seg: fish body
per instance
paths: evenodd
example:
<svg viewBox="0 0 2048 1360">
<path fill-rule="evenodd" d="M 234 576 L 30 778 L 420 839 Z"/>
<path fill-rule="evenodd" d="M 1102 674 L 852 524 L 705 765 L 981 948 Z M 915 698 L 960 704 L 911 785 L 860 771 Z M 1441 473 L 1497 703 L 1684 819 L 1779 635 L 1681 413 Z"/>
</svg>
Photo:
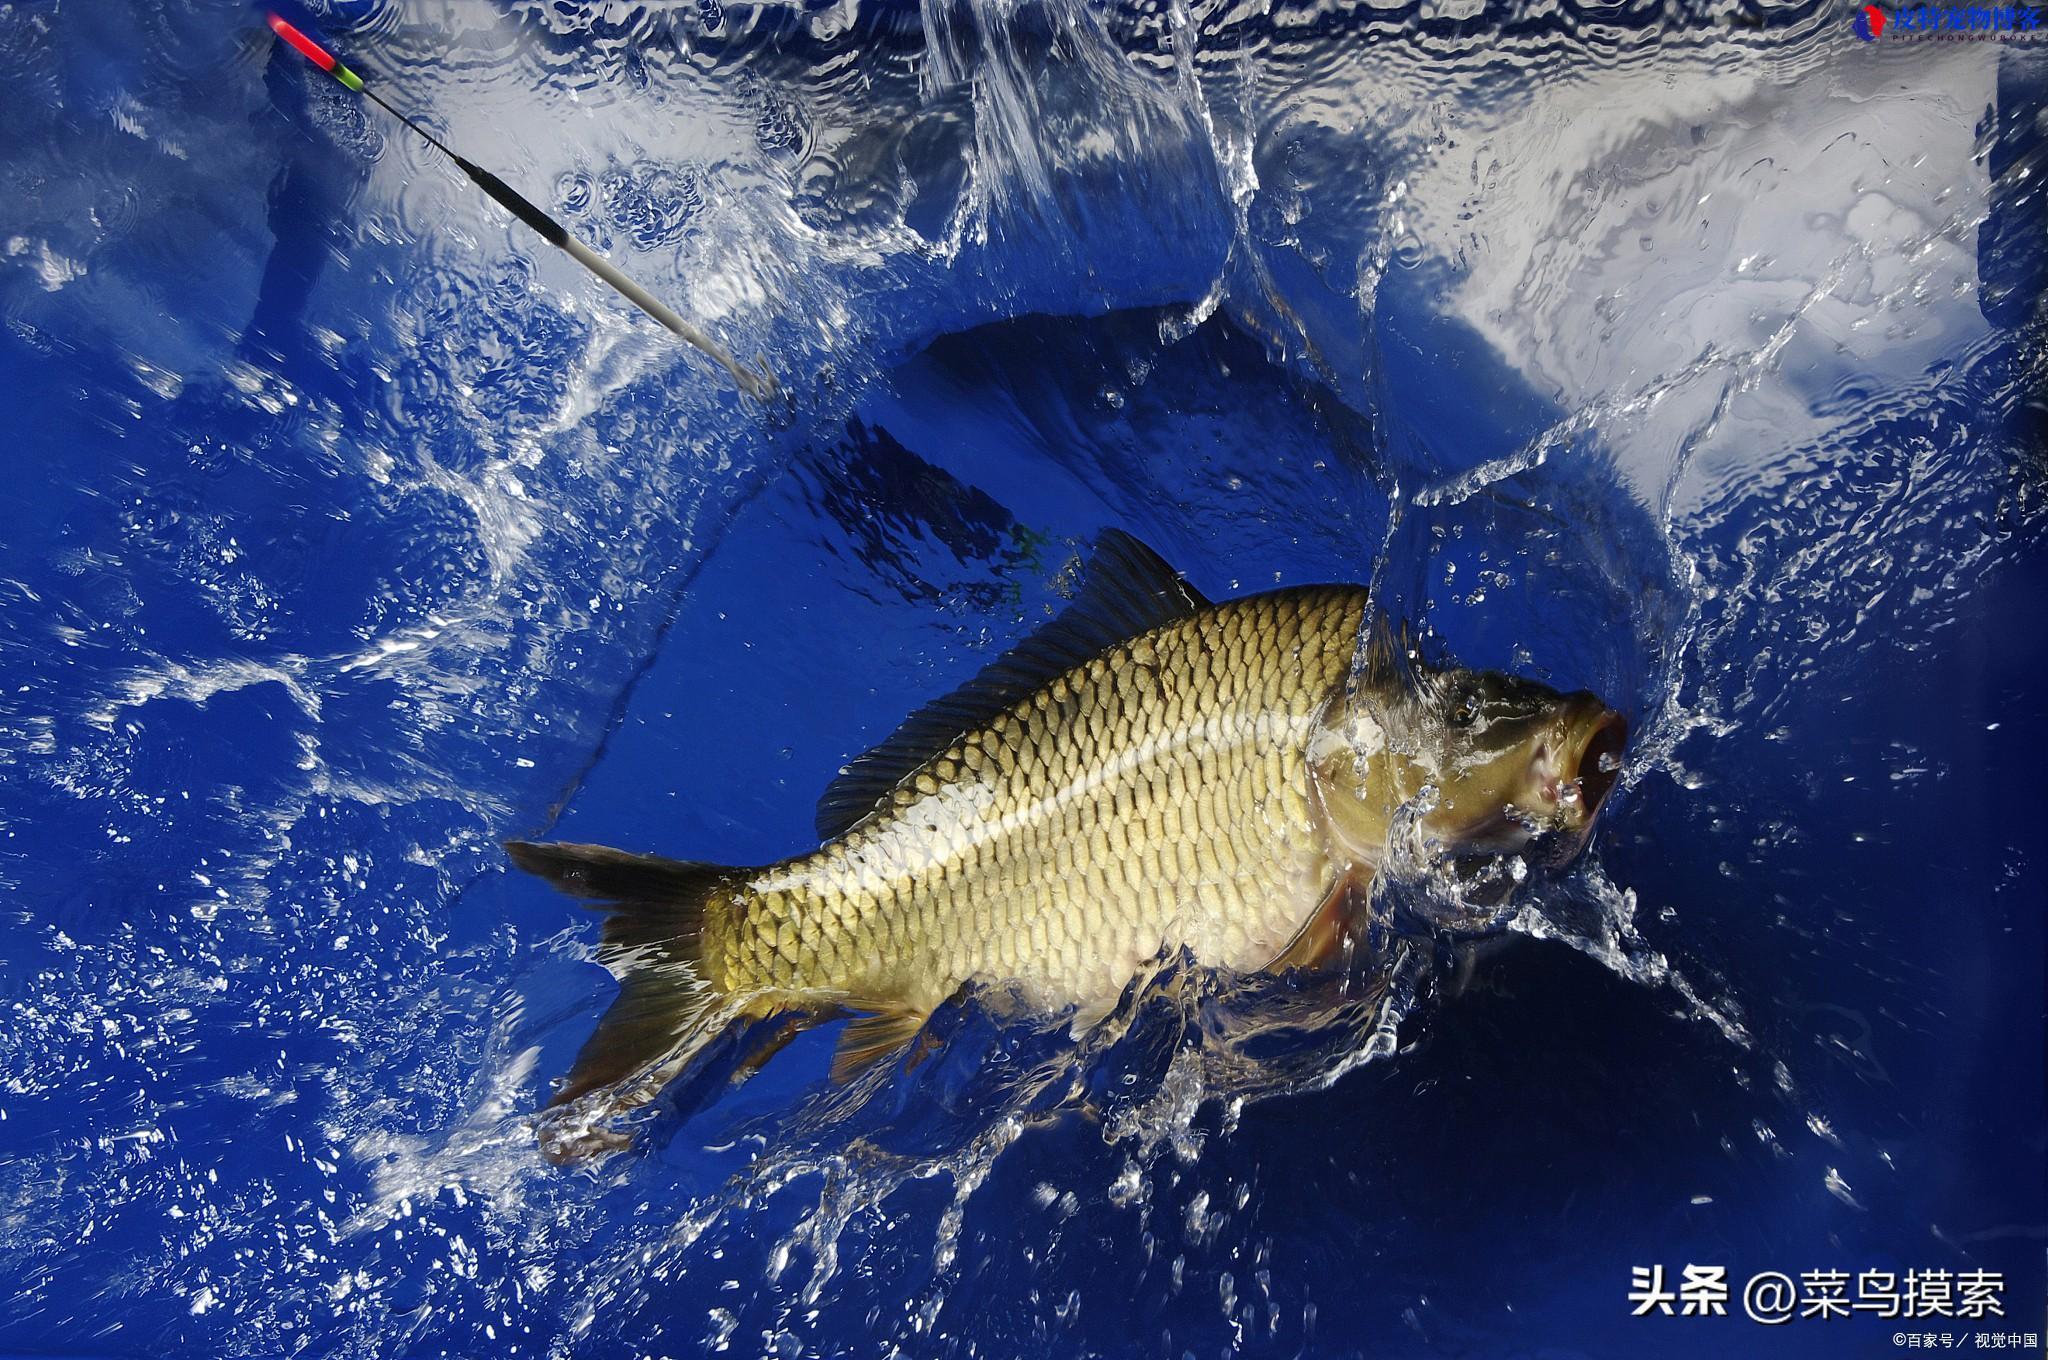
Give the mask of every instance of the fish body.
<svg viewBox="0 0 2048 1360">
<path fill-rule="evenodd" d="M 887 999 L 926 1013 L 970 978 L 1003 979 L 1045 1004 L 1105 1009 L 1170 936 L 1205 963 L 1250 971 L 1278 957 L 1346 869 L 1317 823 L 1308 752 L 1318 717 L 1347 681 L 1367 603 L 1361 589 L 1313 588 L 1275 592 L 1206 609 L 1117 644 L 958 739 L 890 793 L 872 815 L 814 853 L 766 869 L 723 895 L 707 920 L 707 962 L 728 990 L 837 993 L 856 1006 Z"/>
<path fill-rule="evenodd" d="M 1138 541 L 1114 532 L 1100 540 L 1081 597 L 1053 624 L 848 767 L 821 806 L 819 848 L 758 869 L 700 865 L 585 845 L 509 843 L 514 862 L 610 909 L 600 953 L 623 987 L 555 1101 L 564 1104 L 603 1090 L 608 1114 L 649 1098 L 726 1019 L 786 1013 L 800 1022 L 854 1012 L 834 1072 L 842 1078 L 901 1046 L 940 1003 L 968 981 L 1003 982 L 1046 1008 L 1074 1007 L 1082 1024 L 1106 1012 L 1134 976 L 1167 945 L 1184 947 L 1201 963 L 1241 971 L 1320 961 L 1335 947 L 1337 914 L 1379 866 L 1397 808 L 1428 793 L 1425 829 L 1451 848 L 1505 853 L 1544 833 L 1574 849 L 1589 829 L 1621 748 L 1621 720 L 1596 701 L 1494 673 L 1404 667 L 1359 586 L 1298 586 L 1211 605 Z"/>
</svg>

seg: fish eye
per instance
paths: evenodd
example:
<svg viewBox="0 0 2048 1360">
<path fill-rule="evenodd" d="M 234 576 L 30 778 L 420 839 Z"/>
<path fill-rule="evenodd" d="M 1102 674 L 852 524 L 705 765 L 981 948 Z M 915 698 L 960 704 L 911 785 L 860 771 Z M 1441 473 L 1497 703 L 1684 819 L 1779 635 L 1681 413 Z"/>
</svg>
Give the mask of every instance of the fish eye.
<svg viewBox="0 0 2048 1360">
<path fill-rule="evenodd" d="M 1468 683 L 1459 685 L 1452 691 L 1450 709 L 1447 720 L 1450 726 L 1457 728 L 1468 728 L 1475 722 L 1480 710 L 1480 697 L 1475 687 Z"/>
</svg>

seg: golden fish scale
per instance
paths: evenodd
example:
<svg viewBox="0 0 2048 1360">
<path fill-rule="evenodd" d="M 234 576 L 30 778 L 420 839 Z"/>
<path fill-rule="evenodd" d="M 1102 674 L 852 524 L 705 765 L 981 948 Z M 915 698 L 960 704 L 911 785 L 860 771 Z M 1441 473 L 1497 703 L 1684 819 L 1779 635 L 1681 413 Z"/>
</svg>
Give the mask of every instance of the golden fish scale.
<svg viewBox="0 0 2048 1360">
<path fill-rule="evenodd" d="M 929 1010 L 968 978 L 1015 981 L 1047 1003 L 1107 1004 L 1170 936 L 1206 962 L 1240 968 L 1260 967 L 1282 949 L 1327 893 L 1334 875 L 1310 809 L 1306 748 L 1318 711 L 1347 676 L 1366 600 L 1357 588 L 1309 587 L 1230 601 L 1123 643 L 1039 690 L 907 776 L 876 813 L 814 853 L 767 868 L 730 894 L 710 922 L 706 963 L 727 990 L 824 993 L 861 1004 Z"/>
</svg>

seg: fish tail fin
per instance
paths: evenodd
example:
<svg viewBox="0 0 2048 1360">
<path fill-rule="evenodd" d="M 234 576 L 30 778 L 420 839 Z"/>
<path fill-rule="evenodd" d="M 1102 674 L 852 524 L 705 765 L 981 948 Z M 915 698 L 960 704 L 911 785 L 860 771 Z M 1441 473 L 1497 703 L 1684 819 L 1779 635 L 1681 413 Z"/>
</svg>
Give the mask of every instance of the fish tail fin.
<svg viewBox="0 0 2048 1360">
<path fill-rule="evenodd" d="M 646 1103 L 734 1018 L 722 979 L 704 965 L 707 923 L 720 909 L 721 891 L 738 883 L 749 870 L 640 855 L 597 845 L 508 841 L 504 847 L 514 865 L 605 911 L 597 958 L 617 977 L 621 989 L 548 1104 L 550 1108 L 572 1104 L 597 1091 L 614 1088 L 581 1128 L 546 1139 L 549 1156 L 565 1161 L 623 1145 L 628 1137 L 594 1125 Z"/>
</svg>

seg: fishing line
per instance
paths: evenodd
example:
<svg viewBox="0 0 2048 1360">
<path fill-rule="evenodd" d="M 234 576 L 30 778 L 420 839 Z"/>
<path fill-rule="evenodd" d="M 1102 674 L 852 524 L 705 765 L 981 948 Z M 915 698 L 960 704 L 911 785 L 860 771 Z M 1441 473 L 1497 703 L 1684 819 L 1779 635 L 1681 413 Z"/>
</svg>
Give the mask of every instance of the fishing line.
<svg viewBox="0 0 2048 1360">
<path fill-rule="evenodd" d="M 563 225 L 488 170 L 473 163 L 379 95 L 364 80 L 313 39 L 274 12 L 267 12 L 268 25 L 281 39 L 352 92 L 363 95 L 450 159 L 474 185 L 541 237 L 570 256 L 667 329 L 721 365 L 732 376 L 742 392 L 765 405 L 780 396 L 781 388 L 762 357 L 757 359 L 758 369 L 742 368 L 722 346 L 656 298 L 612 264 L 573 236 Z"/>
</svg>

